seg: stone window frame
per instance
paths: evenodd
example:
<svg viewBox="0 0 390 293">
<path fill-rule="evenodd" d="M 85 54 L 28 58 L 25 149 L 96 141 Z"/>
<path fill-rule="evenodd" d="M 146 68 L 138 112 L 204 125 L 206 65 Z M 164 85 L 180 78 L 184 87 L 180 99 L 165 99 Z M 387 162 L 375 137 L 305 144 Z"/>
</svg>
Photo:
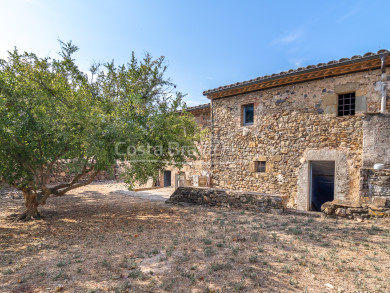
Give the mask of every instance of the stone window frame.
<svg viewBox="0 0 390 293">
<path fill-rule="evenodd" d="M 340 116 L 338 114 L 338 96 L 344 94 L 355 93 L 355 115 L 367 112 L 367 100 L 366 96 L 367 94 L 366 85 L 362 85 L 357 82 L 348 82 L 341 84 L 336 84 L 333 89 L 328 93 L 323 96 L 322 99 L 321 105 L 323 109 L 325 114 L 330 114 L 336 117 L 347 117 L 350 115 Z"/>
<path fill-rule="evenodd" d="M 258 173 L 266 173 L 267 171 L 267 161 L 265 160 L 257 160 L 259 161 L 254 161 L 255 166 L 254 167 L 255 172 Z"/>
<path fill-rule="evenodd" d="M 255 155 L 249 163 L 250 163 L 250 169 L 252 173 L 256 174 L 256 176 L 266 176 L 271 173 L 272 173 L 273 167 L 273 161 L 274 161 L 273 157 L 269 157 L 262 155 Z M 259 161 L 265 162 L 265 171 L 263 172 L 257 172 L 257 162 L 261 162 Z"/>
<path fill-rule="evenodd" d="M 241 106 L 241 120 L 240 122 L 241 126 L 249 127 L 253 125 L 254 125 L 255 117 L 255 103 L 253 102 L 249 102 L 251 103 L 246 103 L 242 105 Z M 253 108 L 253 122 L 251 123 L 245 123 L 245 107 L 247 107 L 248 106 L 252 106 Z"/>
<path fill-rule="evenodd" d="M 338 93 L 337 106 L 337 116 L 339 117 L 350 116 L 354 116 L 356 113 L 356 93 L 354 90 L 353 92 L 343 93 Z M 340 110 L 340 100 L 342 99 L 344 104 L 345 96 L 349 96 L 349 100 L 353 98 L 353 104 L 351 100 L 350 102 L 351 103 L 346 105 L 353 106 L 353 109 L 349 109 L 347 114 L 345 109 Z M 345 104 L 342 105 L 345 106 Z"/>
</svg>

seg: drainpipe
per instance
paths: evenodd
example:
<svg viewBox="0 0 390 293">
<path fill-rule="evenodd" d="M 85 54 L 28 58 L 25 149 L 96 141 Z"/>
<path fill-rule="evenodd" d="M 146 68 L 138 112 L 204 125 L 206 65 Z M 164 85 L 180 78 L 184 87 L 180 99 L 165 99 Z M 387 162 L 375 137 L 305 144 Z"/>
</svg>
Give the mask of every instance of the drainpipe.
<svg viewBox="0 0 390 293">
<path fill-rule="evenodd" d="M 386 59 L 388 55 L 389 54 L 385 54 L 381 55 L 381 113 L 386 113 L 386 88 L 387 86 L 386 81 L 387 77 L 386 72 Z"/>
<path fill-rule="evenodd" d="M 211 98 L 210 108 L 211 112 L 211 129 L 210 148 L 210 175 L 209 173 L 210 181 L 210 186 L 208 187 L 211 187 L 212 173 L 214 172 L 212 172 L 214 165 L 213 161 L 214 149 L 213 139 L 214 137 L 214 111 L 213 102 L 213 98 Z"/>
</svg>

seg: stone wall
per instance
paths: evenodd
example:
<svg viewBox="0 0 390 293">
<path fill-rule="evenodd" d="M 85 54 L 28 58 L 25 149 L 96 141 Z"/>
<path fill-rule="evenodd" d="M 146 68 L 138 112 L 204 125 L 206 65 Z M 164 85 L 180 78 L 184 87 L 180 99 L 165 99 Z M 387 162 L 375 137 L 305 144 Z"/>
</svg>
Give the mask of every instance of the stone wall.
<svg viewBox="0 0 390 293">
<path fill-rule="evenodd" d="M 50 176 L 48 182 L 50 184 L 61 183 L 65 183 L 69 182 L 74 178 L 76 174 L 69 168 L 68 164 L 64 161 L 59 161 L 53 168 L 52 174 Z M 119 170 L 117 166 L 114 166 L 112 170 L 109 172 L 105 171 L 101 171 L 96 178 L 95 181 L 113 180 L 114 179 L 118 178 Z"/>
<path fill-rule="evenodd" d="M 389 141 L 390 135 L 390 114 L 372 114 L 374 113 L 369 114 L 367 113 L 363 120 L 363 130 L 364 134 L 363 143 L 363 166 L 368 168 L 372 168 L 375 163 L 381 163 L 385 164 L 385 167 L 390 168 L 390 145 Z"/>
<path fill-rule="evenodd" d="M 329 216 L 333 216 L 351 219 L 381 218 L 386 218 L 390 216 L 390 208 L 382 205 L 369 204 L 365 203 L 361 203 L 344 200 L 335 200 L 331 202 L 327 202 L 322 205 L 321 210 L 325 215 Z"/>
<path fill-rule="evenodd" d="M 257 210 L 261 212 L 274 212 L 278 213 L 283 212 L 285 205 L 285 201 L 286 197 L 280 196 L 275 196 L 266 194 L 251 192 L 243 192 L 219 189 L 212 188 L 178 187 L 166 203 L 178 203 L 182 202 L 194 204 L 214 206 L 231 207 L 235 208 Z"/>
<path fill-rule="evenodd" d="M 175 186 L 175 181 L 176 175 L 180 174 L 185 177 L 184 181 L 186 186 L 193 186 L 194 182 L 194 176 L 207 176 L 210 172 L 210 144 L 211 134 L 209 129 L 211 122 L 210 107 L 195 111 L 190 111 L 193 115 L 196 122 L 201 129 L 203 133 L 199 142 L 194 142 L 199 152 L 198 159 L 194 160 L 189 160 L 179 169 L 171 166 L 166 168 L 167 171 L 171 171 L 171 181 L 173 186 Z M 164 187 L 164 177 L 161 172 L 160 179 L 160 185 Z"/>
<path fill-rule="evenodd" d="M 211 168 L 214 187 L 246 191 L 256 191 L 289 196 L 288 207 L 307 209 L 308 195 L 308 161 L 313 160 L 336 160 L 336 191 L 335 198 L 358 201 L 360 193 L 359 178 L 362 165 L 363 137 L 363 115 L 368 111 L 378 111 L 380 107 L 380 93 L 376 83 L 380 80 L 380 70 L 374 70 L 291 85 L 272 88 L 234 96 L 212 100 L 212 114 L 213 118 Z M 357 97 L 356 115 L 352 116 L 337 117 L 337 94 L 355 92 Z M 242 111 L 243 105 L 254 103 L 255 116 L 253 126 L 242 126 Z M 266 161 L 266 172 L 260 173 L 254 170 L 256 161 Z"/>
<path fill-rule="evenodd" d="M 374 203 L 372 202 L 377 201 L 377 198 L 382 198 L 387 199 L 390 208 L 390 170 L 376 170 L 372 169 L 362 168 L 360 172 L 361 174 L 361 196 L 364 201 Z"/>
</svg>

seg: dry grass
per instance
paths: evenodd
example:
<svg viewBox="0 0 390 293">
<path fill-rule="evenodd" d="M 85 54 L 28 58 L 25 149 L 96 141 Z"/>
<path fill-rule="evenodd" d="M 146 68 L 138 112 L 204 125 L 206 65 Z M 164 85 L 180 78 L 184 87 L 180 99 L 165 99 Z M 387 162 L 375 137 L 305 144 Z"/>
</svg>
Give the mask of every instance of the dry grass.
<svg viewBox="0 0 390 293">
<path fill-rule="evenodd" d="M 286 215 L 272 215 L 253 212 L 196 206 L 184 207 L 167 205 L 157 201 L 153 202 L 116 192 L 122 186 L 110 183 L 91 185 L 62 198 L 51 198 L 43 209 L 44 220 L 25 223 L 12 223 L 6 217 L 20 209 L 22 202 L 8 197 L 0 197 L 0 292 L 259 292 L 390 292 L 390 229 L 388 220 L 359 222 Z"/>
</svg>

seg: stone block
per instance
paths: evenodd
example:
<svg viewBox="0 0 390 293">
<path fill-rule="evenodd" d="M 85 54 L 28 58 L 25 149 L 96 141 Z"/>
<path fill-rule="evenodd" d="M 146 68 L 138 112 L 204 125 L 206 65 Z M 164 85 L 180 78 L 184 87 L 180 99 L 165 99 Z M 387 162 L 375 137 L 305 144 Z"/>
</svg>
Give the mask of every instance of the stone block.
<svg viewBox="0 0 390 293">
<path fill-rule="evenodd" d="M 366 112 L 367 110 L 367 100 L 365 96 L 356 96 L 355 101 L 355 109 L 356 113 Z"/>
<path fill-rule="evenodd" d="M 256 155 L 253 159 L 253 161 L 267 161 L 267 157 L 262 155 Z"/>
<path fill-rule="evenodd" d="M 366 89 L 360 89 L 356 90 L 356 96 L 366 96 L 368 92 Z"/>
<path fill-rule="evenodd" d="M 324 106 L 323 109 L 324 110 L 324 114 L 337 114 L 337 105 L 330 105 L 328 106 Z"/>
<path fill-rule="evenodd" d="M 277 156 L 273 156 L 272 160 L 276 162 L 280 162 L 282 158 L 280 155 L 275 155 Z"/>
<path fill-rule="evenodd" d="M 342 94 L 356 92 L 359 88 L 359 83 L 357 82 L 348 82 L 348 83 L 336 85 L 334 88 L 334 92 L 337 94 Z"/>
<path fill-rule="evenodd" d="M 338 101 L 338 95 L 336 94 L 328 94 L 323 97 L 321 105 L 324 107 L 326 106 L 337 105 Z"/>
<path fill-rule="evenodd" d="M 346 209 L 344 208 L 337 208 L 335 211 L 335 215 L 341 217 L 345 217 L 346 215 Z"/>
<path fill-rule="evenodd" d="M 390 207 L 390 199 L 383 197 L 373 197 L 371 201 L 372 204 L 379 207 Z"/>
</svg>

